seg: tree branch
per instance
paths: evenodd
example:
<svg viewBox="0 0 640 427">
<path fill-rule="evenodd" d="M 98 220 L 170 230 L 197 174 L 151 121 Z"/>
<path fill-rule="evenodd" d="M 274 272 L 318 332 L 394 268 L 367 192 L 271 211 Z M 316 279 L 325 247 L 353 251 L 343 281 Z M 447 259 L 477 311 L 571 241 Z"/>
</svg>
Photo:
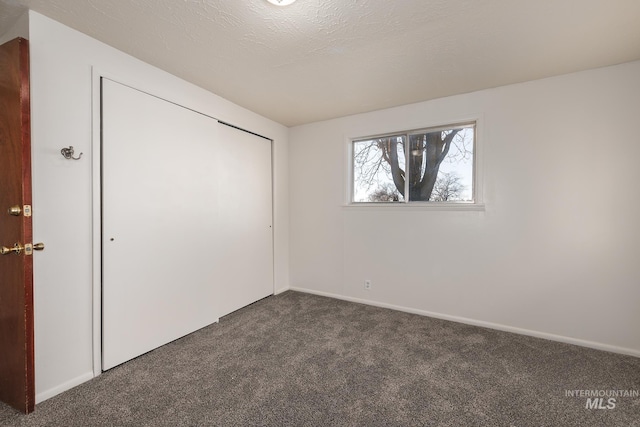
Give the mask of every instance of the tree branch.
<svg viewBox="0 0 640 427">
<path fill-rule="evenodd" d="M 401 195 L 405 196 L 404 185 L 405 187 L 404 172 L 400 167 L 399 164 L 397 149 L 398 142 L 392 140 L 395 138 L 387 138 L 387 146 L 389 150 L 388 155 L 388 161 L 391 167 L 392 176 L 394 184 Z"/>
<path fill-rule="evenodd" d="M 446 135 L 444 141 L 443 139 L 444 147 L 442 151 L 438 156 L 436 167 L 438 167 L 438 169 L 440 165 L 447 155 L 449 151 L 452 142 L 456 134 L 462 130 L 463 129 L 454 129 L 447 135 Z"/>
</svg>

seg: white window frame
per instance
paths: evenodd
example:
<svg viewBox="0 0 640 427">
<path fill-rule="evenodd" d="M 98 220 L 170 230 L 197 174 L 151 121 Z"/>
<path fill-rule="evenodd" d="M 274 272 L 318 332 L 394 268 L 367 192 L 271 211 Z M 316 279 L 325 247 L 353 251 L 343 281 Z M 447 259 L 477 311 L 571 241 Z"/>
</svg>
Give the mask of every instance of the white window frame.
<svg viewBox="0 0 640 427">
<path fill-rule="evenodd" d="M 447 122 L 443 121 L 435 125 L 414 128 L 410 130 L 388 131 L 362 136 L 363 135 L 346 137 L 347 180 L 345 190 L 345 202 L 344 207 L 351 209 L 373 210 L 377 209 L 390 210 L 401 210 L 410 209 L 444 211 L 485 211 L 483 192 L 482 169 L 482 138 L 483 121 L 481 117 L 473 117 L 471 118 Z M 412 201 L 406 200 L 395 202 L 354 202 L 354 195 L 354 142 L 394 135 L 409 135 L 417 133 L 434 131 L 454 128 L 458 126 L 473 125 L 474 125 L 474 138 L 472 194 L 473 201 L 449 201 L 445 202 L 429 201 Z M 449 123 L 444 125 L 440 123 Z"/>
</svg>

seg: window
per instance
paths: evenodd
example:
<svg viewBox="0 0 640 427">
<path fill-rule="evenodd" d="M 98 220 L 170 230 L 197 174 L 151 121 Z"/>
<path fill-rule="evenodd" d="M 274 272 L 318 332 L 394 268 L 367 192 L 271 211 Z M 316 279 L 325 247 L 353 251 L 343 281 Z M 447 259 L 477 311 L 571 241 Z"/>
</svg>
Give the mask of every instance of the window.
<svg viewBox="0 0 640 427">
<path fill-rule="evenodd" d="M 474 176 L 475 122 L 473 122 L 370 137 L 352 140 L 352 203 L 406 203 L 419 202 L 440 203 L 444 202 L 467 203 L 474 203 Z"/>
</svg>

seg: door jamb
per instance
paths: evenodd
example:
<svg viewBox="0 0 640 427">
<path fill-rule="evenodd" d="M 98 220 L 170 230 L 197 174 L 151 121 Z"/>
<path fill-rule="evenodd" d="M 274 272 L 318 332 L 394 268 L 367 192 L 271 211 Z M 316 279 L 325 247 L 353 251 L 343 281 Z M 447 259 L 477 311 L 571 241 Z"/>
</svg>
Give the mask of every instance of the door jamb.
<svg viewBox="0 0 640 427">
<path fill-rule="evenodd" d="M 101 203 L 101 81 L 102 73 L 92 66 L 92 126 L 91 155 L 92 174 L 91 179 L 92 183 L 92 278 L 93 306 L 92 314 L 93 344 L 92 348 L 93 370 L 94 378 L 102 373 L 101 364 L 102 334 L 101 328 L 102 306 L 101 288 L 102 278 L 102 235 L 101 230 L 102 226 Z"/>
</svg>

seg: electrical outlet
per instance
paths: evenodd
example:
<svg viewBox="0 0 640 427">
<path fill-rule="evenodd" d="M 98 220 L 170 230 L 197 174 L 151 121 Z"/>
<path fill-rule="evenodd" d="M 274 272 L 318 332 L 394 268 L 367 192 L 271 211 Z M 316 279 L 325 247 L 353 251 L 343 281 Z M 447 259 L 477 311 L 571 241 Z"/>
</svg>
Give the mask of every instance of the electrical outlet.
<svg viewBox="0 0 640 427">
<path fill-rule="evenodd" d="M 372 284 L 371 280 L 368 280 L 368 279 L 364 281 L 364 289 L 367 290 L 371 290 Z"/>
</svg>

